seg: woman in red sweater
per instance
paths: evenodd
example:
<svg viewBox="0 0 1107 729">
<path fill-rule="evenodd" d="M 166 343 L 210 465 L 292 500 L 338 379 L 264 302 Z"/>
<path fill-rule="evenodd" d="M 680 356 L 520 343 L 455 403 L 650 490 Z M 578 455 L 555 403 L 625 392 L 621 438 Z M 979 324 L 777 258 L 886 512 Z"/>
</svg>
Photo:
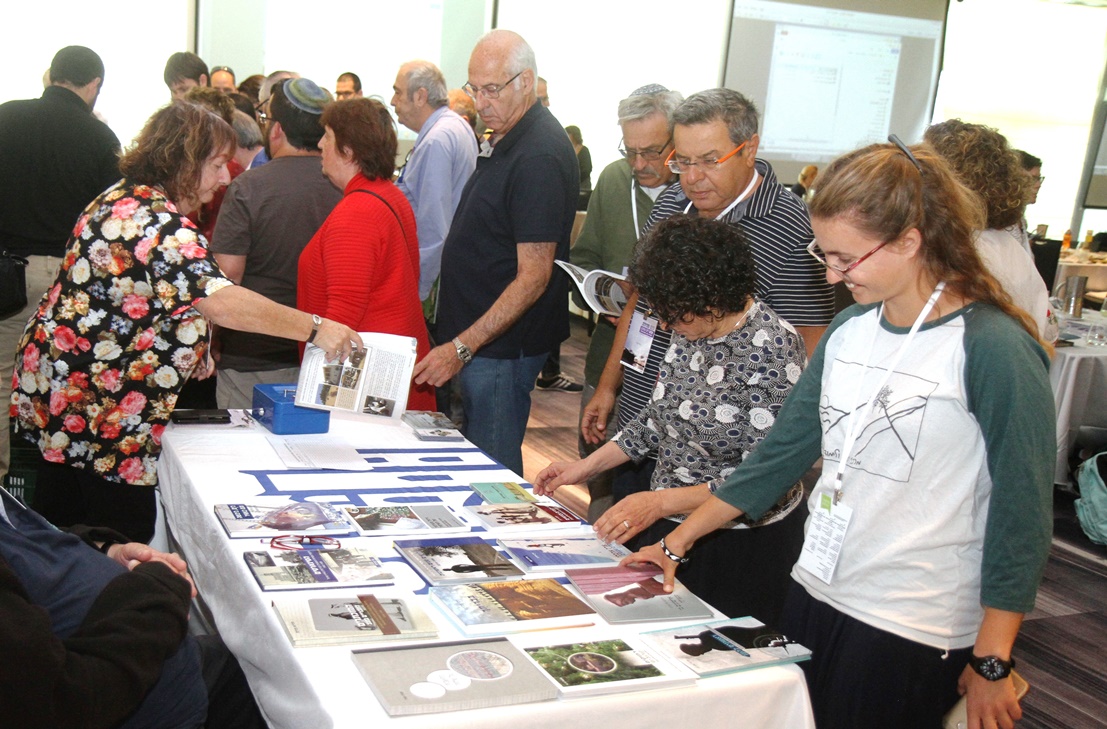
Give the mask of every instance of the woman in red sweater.
<svg viewBox="0 0 1107 729">
<path fill-rule="evenodd" d="M 354 330 L 386 333 L 415 337 L 420 360 L 429 351 L 429 341 L 418 294 L 419 256 L 415 217 L 407 200 L 391 181 L 398 141 L 389 111 L 378 101 L 366 97 L 331 103 L 321 118 L 326 133 L 318 145 L 322 151 L 322 170 L 331 182 L 344 191 L 344 196 L 300 255 L 298 271 L 298 309 L 346 324 Z M 424 385 L 411 387 L 407 409 L 435 410 L 434 388 Z"/>
</svg>

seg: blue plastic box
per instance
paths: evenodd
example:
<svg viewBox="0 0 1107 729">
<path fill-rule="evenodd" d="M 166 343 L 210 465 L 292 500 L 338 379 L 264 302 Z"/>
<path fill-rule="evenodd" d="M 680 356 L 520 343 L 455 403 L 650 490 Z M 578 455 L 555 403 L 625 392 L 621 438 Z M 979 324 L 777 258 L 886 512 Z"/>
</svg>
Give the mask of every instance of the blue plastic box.
<svg viewBox="0 0 1107 729">
<path fill-rule="evenodd" d="M 330 411 L 301 407 L 294 404 L 297 385 L 293 384 L 261 384 L 253 386 L 252 413 L 254 418 L 272 432 L 277 435 L 326 433 L 329 429 Z"/>
</svg>

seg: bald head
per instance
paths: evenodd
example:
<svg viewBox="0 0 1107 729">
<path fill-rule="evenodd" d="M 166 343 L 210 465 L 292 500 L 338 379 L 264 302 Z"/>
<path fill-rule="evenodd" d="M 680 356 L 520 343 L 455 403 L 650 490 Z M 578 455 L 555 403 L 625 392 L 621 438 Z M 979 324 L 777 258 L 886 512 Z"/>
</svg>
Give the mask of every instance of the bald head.
<svg viewBox="0 0 1107 729">
<path fill-rule="evenodd" d="M 481 38 L 471 54 L 468 70 L 469 76 L 467 90 L 474 99 L 476 110 L 489 127 L 499 135 L 505 134 L 515 125 L 537 100 L 536 91 L 537 70 L 534 52 L 522 37 L 512 31 L 498 29 L 490 32 Z"/>
</svg>

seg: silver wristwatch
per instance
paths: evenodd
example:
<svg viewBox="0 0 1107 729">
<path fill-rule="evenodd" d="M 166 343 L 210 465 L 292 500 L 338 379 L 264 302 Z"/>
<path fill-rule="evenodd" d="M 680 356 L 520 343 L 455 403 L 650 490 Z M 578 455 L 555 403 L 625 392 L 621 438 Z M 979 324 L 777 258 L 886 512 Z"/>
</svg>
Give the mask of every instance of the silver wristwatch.
<svg viewBox="0 0 1107 729">
<path fill-rule="evenodd" d="M 465 365 L 469 364 L 473 358 L 473 351 L 458 338 L 456 336 L 452 341 L 455 347 L 458 359 Z"/>
<path fill-rule="evenodd" d="M 312 330 L 310 336 L 306 341 L 312 344 L 323 322 L 323 320 L 321 316 L 317 314 L 312 314 Z"/>
</svg>

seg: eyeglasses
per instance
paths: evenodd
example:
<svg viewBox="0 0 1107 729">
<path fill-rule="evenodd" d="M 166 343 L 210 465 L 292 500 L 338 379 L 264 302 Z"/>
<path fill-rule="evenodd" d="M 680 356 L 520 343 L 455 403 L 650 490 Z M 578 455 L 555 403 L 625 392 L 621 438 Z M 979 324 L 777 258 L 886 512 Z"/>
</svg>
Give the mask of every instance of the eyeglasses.
<svg viewBox="0 0 1107 729">
<path fill-rule="evenodd" d="M 265 124 L 269 120 L 268 109 L 269 99 L 266 100 L 255 105 L 255 112 L 259 125 Z"/>
<path fill-rule="evenodd" d="M 340 549 L 340 541 L 330 536 L 279 535 L 269 540 L 270 546 L 275 549 L 297 550 L 306 548 L 327 549 Z"/>
<path fill-rule="evenodd" d="M 226 72 L 234 76 L 236 76 L 234 72 L 230 67 L 223 65 L 217 66 L 210 69 L 211 74 L 218 72 Z"/>
<path fill-rule="evenodd" d="M 830 263 L 817 246 L 817 242 L 814 238 L 806 248 L 807 252 L 821 264 L 825 267 L 841 275 L 846 275 L 851 271 L 890 242 L 890 239 L 882 242 L 860 257 L 843 267 Z"/>
<path fill-rule="evenodd" d="M 621 140 L 618 148 L 619 154 L 625 158 L 628 162 L 633 163 L 636 157 L 640 157 L 647 162 L 653 162 L 661 159 L 664 153 L 664 149 L 672 142 L 671 136 L 668 141 L 659 148 L 653 148 L 633 149 L 625 147 L 625 142 Z"/>
<path fill-rule="evenodd" d="M 666 159 L 666 164 L 673 173 L 682 174 L 694 168 L 698 167 L 704 172 L 714 171 L 720 165 L 733 157 L 748 144 L 747 140 L 728 153 L 716 159 L 702 159 L 698 161 L 675 157 L 675 148 Z"/>
<path fill-rule="evenodd" d="M 1034 183 L 1041 185 L 1046 179 L 1044 175 L 1039 175 L 1037 176 L 1030 176 L 1030 180 Z"/>
<path fill-rule="evenodd" d="M 497 100 L 502 90 L 508 86 L 524 72 L 520 71 L 514 76 L 503 84 L 488 84 L 477 88 L 467 81 L 462 88 L 468 96 L 475 100 L 479 94 L 483 93 L 486 99 Z"/>
</svg>

